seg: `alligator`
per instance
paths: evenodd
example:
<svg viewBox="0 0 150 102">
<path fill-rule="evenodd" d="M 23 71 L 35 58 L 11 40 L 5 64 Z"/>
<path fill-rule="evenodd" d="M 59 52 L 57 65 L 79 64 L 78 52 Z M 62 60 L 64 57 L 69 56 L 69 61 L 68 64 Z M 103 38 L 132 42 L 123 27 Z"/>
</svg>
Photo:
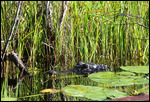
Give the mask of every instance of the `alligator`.
<svg viewBox="0 0 150 102">
<path fill-rule="evenodd" d="M 90 63 L 85 63 L 81 61 L 79 61 L 76 66 L 72 69 L 64 71 L 58 71 L 60 72 L 54 71 L 48 71 L 46 74 L 50 75 L 48 76 L 57 75 L 58 73 L 62 73 L 73 72 L 77 74 L 77 75 L 81 75 L 88 76 L 90 74 L 99 72 L 108 71 L 109 68 L 109 71 L 111 67 L 106 65 L 100 64 L 101 65 Z"/>
</svg>

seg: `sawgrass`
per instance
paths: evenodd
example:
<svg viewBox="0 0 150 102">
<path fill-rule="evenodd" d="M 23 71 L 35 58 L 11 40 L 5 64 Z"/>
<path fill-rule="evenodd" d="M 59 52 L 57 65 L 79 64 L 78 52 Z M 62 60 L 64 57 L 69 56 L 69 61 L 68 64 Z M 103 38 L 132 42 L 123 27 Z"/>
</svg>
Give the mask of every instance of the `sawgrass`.
<svg viewBox="0 0 150 102">
<path fill-rule="evenodd" d="M 124 65 L 149 65 L 149 40 L 141 40 L 149 38 L 149 30 L 144 27 L 137 25 L 136 21 L 149 27 L 149 1 L 73 1 L 69 2 L 68 8 L 61 31 L 58 30 L 59 26 L 59 19 L 61 11 L 61 2 L 55 1 L 51 3 L 53 11 L 52 18 L 53 31 L 55 32 L 55 46 L 52 46 L 56 49 L 54 50 L 55 58 L 55 64 L 52 68 L 57 71 L 71 69 L 79 61 L 87 62 L 91 62 L 99 64 L 106 64 L 112 66 L 118 67 Z M 52 69 L 47 66 L 41 65 L 45 63 L 43 60 L 46 60 L 47 65 L 49 65 L 50 61 L 49 59 L 51 55 L 49 55 L 50 47 L 45 48 L 43 42 L 50 46 L 49 36 L 46 31 L 46 19 L 44 21 L 43 16 L 44 6 L 38 16 L 37 15 L 40 9 L 43 2 L 39 1 L 25 1 L 23 5 L 22 17 L 20 23 L 18 27 L 16 36 L 14 38 L 10 43 L 8 50 L 9 51 L 12 49 L 16 51 L 20 55 L 22 59 L 27 59 L 25 64 L 35 72 L 35 67 L 45 70 L 46 69 Z M 40 90 L 49 87 L 43 87 L 44 77 L 46 77 L 36 73 L 33 77 L 32 84 L 26 79 L 26 84 L 21 85 L 20 88 L 16 90 L 15 95 L 12 94 L 8 85 L 7 82 L 8 77 L 5 77 L 5 81 L 2 84 L 1 97 L 20 97 L 39 94 Z M 6 42 L 7 37 L 11 29 L 17 7 L 17 2 L 13 1 L 1 1 L 1 40 L 5 40 L 3 41 Z M 57 90 L 61 87 L 57 85 L 67 86 L 65 83 L 76 84 L 71 78 L 67 80 L 58 82 L 53 84 Z M 40 96 L 35 96 L 37 97 L 21 98 L 18 100 L 32 100 L 30 101 L 45 100 Z M 89 85 L 93 85 L 91 81 L 84 81 L 79 78 L 77 78 L 78 83 Z M 60 100 L 60 94 L 55 94 L 53 100 Z M 121 15 L 121 13 L 126 14 L 130 14 L 138 17 L 129 16 L 129 17 Z M 68 97 L 67 100 L 79 100 L 79 98 L 72 98 Z M 5 44 L 1 42 L 1 48 L 2 50 Z M 11 67 L 8 64 L 7 67 Z M 19 89 L 19 93 L 17 93 Z M 32 86 L 27 85 L 29 84 Z"/>
</svg>

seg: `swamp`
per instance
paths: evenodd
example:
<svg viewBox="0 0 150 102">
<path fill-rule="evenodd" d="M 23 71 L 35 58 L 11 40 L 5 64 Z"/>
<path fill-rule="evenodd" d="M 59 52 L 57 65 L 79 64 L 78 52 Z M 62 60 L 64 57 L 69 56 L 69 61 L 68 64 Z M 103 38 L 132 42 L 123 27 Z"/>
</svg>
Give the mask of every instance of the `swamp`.
<svg viewBox="0 0 150 102">
<path fill-rule="evenodd" d="M 145 101 L 149 101 L 149 1 L 1 1 L 1 101 L 111 101 L 116 100 Z"/>
</svg>

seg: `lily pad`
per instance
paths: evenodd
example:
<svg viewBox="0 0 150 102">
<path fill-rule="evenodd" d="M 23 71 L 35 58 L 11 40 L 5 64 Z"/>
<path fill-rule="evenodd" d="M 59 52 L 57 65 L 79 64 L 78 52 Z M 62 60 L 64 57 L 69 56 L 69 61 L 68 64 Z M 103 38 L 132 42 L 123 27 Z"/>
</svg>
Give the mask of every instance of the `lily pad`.
<svg viewBox="0 0 150 102">
<path fill-rule="evenodd" d="M 137 84 L 135 85 L 140 84 L 150 83 L 149 82 L 149 80 L 143 77 L 139 76 L 128 76 L 128 77 L 120 79 L 117 81 L 113 82 L 110 84 L 108 85 L 111 86 L 123 86 L 132 85 Z"/>
<path fill-rule="evenodd" d="M 69 86 L 65 87 L 60 91 L 67 95 L 71 96 L 80 97 L 84 97 L 86 93 L 88 93 L 96 90 L 100 91 L 103 89 L 99 87 L 90 86 L 78 85 L 67 85 Z"/>
<path fill-rule="evenodd" d="M 105 100 L 107 98 L 112 99 L 116 98 L 123 97 L 127 96 L 127 94 L 123 92 L 116 90 L 104 89 L 100 91 L 96 91 L 89 93 L 88 93 L 84 96 L 89 99 L 101 101 Z"/>
<path fill-rule="evenodd" d="M 149 79 L 145 78 L 147 77 L 140 76 L 142 77 L 136 76 L 138 77 L 134 79 L 134 83 L 137 85 L 138 84 L 144 84 L 149 83 Z"/>
<path fill-rule="evenodd" d="M 108 83 L 116 81 L 119 79 L 120 79 L 120 77 L 112 72 L 97 72 L 99 73 L 94 73 L 89 75 L 88 77 L 92 80 L 100 83 Z"/>
<path fill-rule="evenodd" d="M 118 80 L 113 82 L 108 85 L 110 86 L 123 86 L 134 85 L 134 79 L 120 79 Z"/>
<path fill-rule="evenodd" d="M 114 99 L 115 98 L 127 96 L 127 94 L 123 92 L 117 91 L 119 90 L 115 90 L 105 89 L 100 87 L 92 86 L 76 85 L 69 85 L 67 86 L 61 90 L 64 94 L 71 96 L 80 97 L 85 97 L 89 99 L 102 101 L 103 100 L 107 99 L 105 98 L 109 98 Z"/>
<path fill-rule="evenodd" d="M 121 66 L 120 68 L 124 70 L 126 70 L 132 72 L 141 73 L 145 73 L 145 74 L 149 73 L 149 66 Z"/>
<path fill-rule="evenodd" d="M 112 72 L 100 72 L 98 73 L 94 73 L 88 76 L 90 79 L 99 83 L 106 83 L 110 85 L 108 86 L 125 86 L 129 85 L 140 84 L 149 83 L 149 79 L 146 78 L 141 76 L 131 76 L 135 74 L 131 74 L 129 71 L 129 73 L 127 72 L 121 73 L 121 71 L 118 75 L 118 73 L 116 74 Z M 129 76 L 126 76 L 127 75 Z"/>
<path fill-rule="evenodd" d="M 116 74 L 120 75 L 129 76 L 134 76 L 135 74 L 136 73 L 128 72 L 117 72 Z"/>
</svg>

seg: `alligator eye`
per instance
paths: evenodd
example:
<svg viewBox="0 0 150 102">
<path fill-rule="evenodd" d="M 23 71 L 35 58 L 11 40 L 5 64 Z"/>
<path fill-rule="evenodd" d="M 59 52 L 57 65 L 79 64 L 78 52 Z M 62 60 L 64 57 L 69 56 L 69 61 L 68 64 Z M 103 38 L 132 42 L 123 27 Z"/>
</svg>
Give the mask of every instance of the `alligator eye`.
<svg viewBox="0 0 150 102">
<path fill-rule="evenodd" d="M 88 68 L 90 66 L 87 64 L 83 64 L 83 68 Z"/>
</svg>

